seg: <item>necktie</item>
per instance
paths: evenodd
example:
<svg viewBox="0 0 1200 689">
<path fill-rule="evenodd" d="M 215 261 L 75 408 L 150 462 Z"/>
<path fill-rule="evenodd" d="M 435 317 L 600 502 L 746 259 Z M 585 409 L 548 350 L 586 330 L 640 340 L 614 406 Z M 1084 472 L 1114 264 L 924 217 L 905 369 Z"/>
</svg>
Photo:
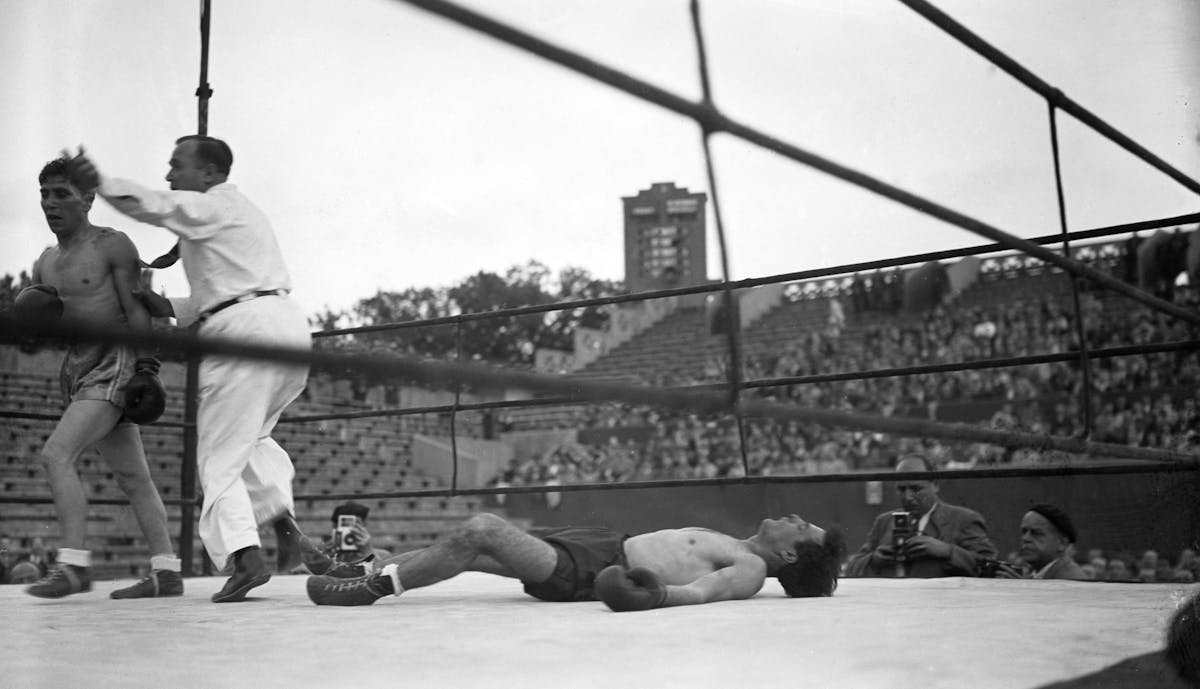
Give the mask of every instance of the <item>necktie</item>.
<svg viewBox="0 0 1200 689">
<path fill-rule="evenodd" d="M 179 258 L 179 245 L 177 242 L 168 252 L 160 256 L 149 263 L 140 262 L 143 268 L 161 269 L 169 267 L 175 264 Z"/>
</svg>

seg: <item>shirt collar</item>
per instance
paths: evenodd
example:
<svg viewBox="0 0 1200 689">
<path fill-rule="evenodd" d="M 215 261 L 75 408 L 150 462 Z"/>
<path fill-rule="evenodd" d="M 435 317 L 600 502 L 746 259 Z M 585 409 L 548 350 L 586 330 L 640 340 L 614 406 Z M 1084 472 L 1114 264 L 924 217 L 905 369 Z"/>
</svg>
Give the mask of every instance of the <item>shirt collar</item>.
<svg viewBox="0 0 1200 689">
<path fill-rule="evenodd" d="M 919 518 L 918 527 L 918 532 L 923 533 L 929 522 L 940 501 L 935 501 L 932 507 Z"/>
</svg>

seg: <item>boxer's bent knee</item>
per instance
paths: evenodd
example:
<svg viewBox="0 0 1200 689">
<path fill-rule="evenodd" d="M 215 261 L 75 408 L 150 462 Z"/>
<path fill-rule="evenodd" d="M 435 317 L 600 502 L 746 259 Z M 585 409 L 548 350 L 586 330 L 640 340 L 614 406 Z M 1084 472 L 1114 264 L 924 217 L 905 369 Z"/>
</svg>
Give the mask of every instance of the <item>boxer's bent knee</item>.
<svg viewBox="0 0 1200 689">
<path fill-rule="evenodd" d="M 74 464 L 80 453 L 79 449 L 68 446 L 62 443 L 56 443 L 52 437 L 37 455 L 38 463 L 48 469 L 54 469 L 73 468 Z"/>
<path fill-rule="evenodd" d="M 511 527 L 505 520 L 491 513 L 479 513 L 472 516 L 465 521 L 455 535 L 460 538 L 480 547 L 488 545 L 495 535 Z"/>
</svg>

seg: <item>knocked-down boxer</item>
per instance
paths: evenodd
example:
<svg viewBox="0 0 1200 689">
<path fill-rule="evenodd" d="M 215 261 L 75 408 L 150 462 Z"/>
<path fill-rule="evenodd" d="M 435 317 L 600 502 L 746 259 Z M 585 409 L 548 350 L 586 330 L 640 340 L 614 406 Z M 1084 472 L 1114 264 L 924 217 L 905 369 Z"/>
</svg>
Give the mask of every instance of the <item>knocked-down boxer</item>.
<svg viewBox="0 0 1200 689">
<path fill-rule="evenodd" d="M 307 584 L 308 597 L 318 605 L 368 605 L 385 596 L 434 584 L 467 571 L 485 572 L 520 580 L 526 593 L 540 600 L 558 602 L 601 600 L 611 609 L 618 612 L 750 598 L 760 591 L 767 576 L 776 577 L 790 597 L 830 596 L 834 590 L 845 545 L 840 532 L 824 530 L 794 515 L 762 521 L 756 533 L 744 540 L 698 526 L 663 530 L 630 537 L 603 527 L 558 527 L 527 532 L 494 515 L 485 513 L 469 518 L 459 530 L 435 545 L 388 559 L 377 570 L 352 578 L 341 578 L 355 569 L 342 566 L 327 575 L 310 577 Z"/>
</svg>

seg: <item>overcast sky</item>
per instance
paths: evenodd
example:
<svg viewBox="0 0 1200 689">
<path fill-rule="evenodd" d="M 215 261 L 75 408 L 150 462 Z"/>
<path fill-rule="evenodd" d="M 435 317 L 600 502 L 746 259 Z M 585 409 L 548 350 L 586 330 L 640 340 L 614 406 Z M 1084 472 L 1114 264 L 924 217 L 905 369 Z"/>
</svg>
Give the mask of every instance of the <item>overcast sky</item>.
<svg viewBox="0 0 1200 689">
<path fill-rule="evenodd" d="M 432 15 L 391 0 L 214 0 L 209 81 L 213 89 L 208 133 L 227 139 L 236 154 L 231 179 L 272 218 L 305 312 L 344 308 L 380 289 L 450 285 L 481 269 L 498 271 L 534 258 L 556 270 L 574 264 L 605 278 L 623 278 L 621 198 L 662 180 L 707 192 L 698 127 L 687 120 Z M 728 116 L 1026 238 L 1058 231 L 1045 101 L 894 0 L 706 0 L 701 3 L 715 101 Z M 2 0 L 0 9 L 0 274 L 25 270 L 53 239 L 38 207 L 36 172 L 64 146 L 87 145 L 102 172 L 166 189 L 163 177 L 174 138 L 196 131 L 200 4 L 194 0 Z M 1200 174 L 1200 4 L 1190 0 L 938 0 L 937 5 L 1081 104 L 1194 178 Z M 980 239 L 740 141 L 717 136 L 713 148 L 734 280 L 982 243 Z M 541 37 L 696 100 L 701 92 L 686 0 L 507 0 L 470 3 Z M 1062 114 L 1060 132 L 1070 230 L 1200 211 L 1197 196 Z M 128 231 L 146 259 L 160 254 L 175 242 L 168 232 L 131 222 L 97 200 L 92 221 Z M 188 292 L 180 265 L 155 278 L 173 296 Z M 719 258 L 711 240 L 709 276 L 720 277 Z"/>
</svg>

